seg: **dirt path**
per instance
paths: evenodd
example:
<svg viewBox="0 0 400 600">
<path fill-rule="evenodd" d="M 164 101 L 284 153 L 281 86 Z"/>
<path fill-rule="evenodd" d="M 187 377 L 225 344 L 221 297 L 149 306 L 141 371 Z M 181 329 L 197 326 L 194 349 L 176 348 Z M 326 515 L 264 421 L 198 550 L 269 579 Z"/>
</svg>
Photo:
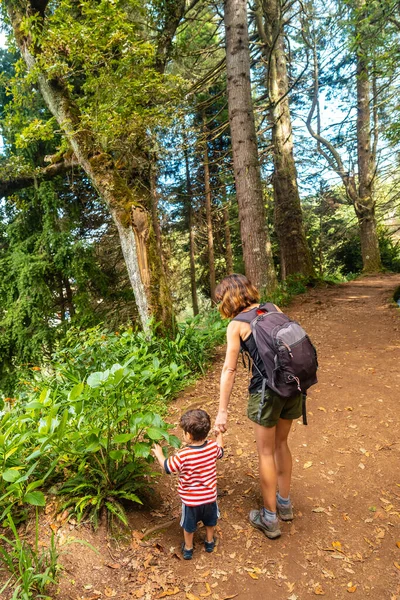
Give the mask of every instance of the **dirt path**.
<svg viewBox="0 0 400 600">
<path fill-rule="evenodd" d="M 320 364 L 319 383 L 311 389 L 308 405 L 309 426 L 295 423 L 290 437 L 294 460 L 292 498 L 295 508 L 295 521 L 282 525 L 283 533 L 280 539 L 271 541 L 248 525 L 248 511 L 261 505 L 256 454 L 251 425 L 246 416 L 247 374 L 240 367 L 231 403 L 229 430 L 226 436 L 226 456 L 219 464 L 220 519 L 218 547 L 212 555 L 205 554 L 202 543 L 204 531 L 195 534 L 196 550 L 192 562 L 180 559 L 181 532 L 178 520 L 149 538 L 142 539 L 143 532 L 178 517 L 180 507 L 173 478 L 162 477 L 152 500 L 152 508 L 130 514 L 133 536 L 129 550 L 108 547 L 103 533 L 94 535 L 87 531 L 85 538 L 104 550 L 100 557 L 82 549 L 64 559 L 66 570 L 57 598 L 64 600 L 83 598 L 94 600 L 107 597 L 151 600 L 163 597 L 179 600 L 214 599 L 259 600 L 272 597 L 276 600 L 302 600 L 320 594 L 327 598 L 370 598 L 374 600 L 400 600 L 400 474 L 399 470 L 400 334 L 400 311 L 391 301 L 394 289 L 400 285 L 400 275 L 364 278 L 338 287 L 314 290 L 296 300 L 286 313 L 301 322 L 317 346 Z M 182 395 L 171 409 L 171 419 L 177 421 L 181 412 L 190 407 L 203 406 L 215 417 L 218 397 L 218 383 L 223 357 L 220 353 L 210 373 Z"/>
</svg>

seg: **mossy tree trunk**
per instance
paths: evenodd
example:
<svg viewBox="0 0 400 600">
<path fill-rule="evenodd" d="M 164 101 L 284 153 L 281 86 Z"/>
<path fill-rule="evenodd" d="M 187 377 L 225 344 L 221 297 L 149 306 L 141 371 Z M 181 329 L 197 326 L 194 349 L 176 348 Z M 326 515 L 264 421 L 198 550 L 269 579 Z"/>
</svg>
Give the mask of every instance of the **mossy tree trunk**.
<svg viewBox="0 0 400 600">
<path fill-rule="evenodd" d="M 315 32 L 307 42 L 313 55 L 313 67 L 314 75 L 312 103 L 306 123 L 310 133 L 317 142 L 317 150 L 324 157 L 331 168 L 340 176 L 346 191 L 347 196 L 354 207 L 358 222 L 360 235 L 360 242 L 364 273 L 373 273 L 381 271 L 382 267 L 375 213 L 374 181 L 376 174 L 376 156 L 378 141 L 377 110 L 377 95 L 376 90 L 371 99 L 371 81 L 375 83 L 370 69 L 371 57 L 368 47 L 368 37 L 363 29 L 366 23 L 365 0 L 357 0 L 355 11 L 355 28 L 354 35 L 356 67 L 357 122 L 356 126 L 357 138 L 357 155 L 358 173 L 350 172 L 346 167 L 339 152 L 332 142 L 321 135 L 321 124 L 319 102 L 319 68 L 318 41 Z M 314 129 L 313 122 L 315 112 L 317 130 Z M 372 114 L 373 118 L 371 124 L 371 103 L 373 108 Z"/>
<path fill-rule="evenodd" d="M 289 275 L 299 274 L 309 277 L 314 274 L 311 253 L 306 240 L 297 181 L 297 173 L 293 153 L 293 141 L 289 101 L 289 85 L 280 0 L 258 0 L 256 15 L 257 32 L 261 42 L 266 68 L 266 87 L 269 99 L 269 120 L 271 125 L 274 168 L 273 178 L 275 227 L 279 242 L 280 252 L 281 276 L 284 280 Z"/>
<path fill-rule="evenodd" d="M 381 260 L 378 237 L 376 228 L 375 209 L 375 201 L 373 189 L 376 167 L 376 161 L 374 149 L 371 139 L 371 92 L 370 73 L 366 48 L 361 39 L 357 49 L 357 135 L 358 181 L 358 196 L 354 202 L 355 211 L 357 216 L 360 232 L 361 249 L 363 264 L 363 271 L 367 273 L 374 273 L 382 270 Z M 362 12 L 364 0 L 359 0 L 358 5 Z M 378 99 L 373 98 L 374 105 Z"/>
<path fill-rule="evenodd" d="M 111 156 L 103 151 L 91 131 L 81 126 L 80 110 L 71 98 L 68 90 L 63 81 L 59 79 L 51 79 L 38 69 L 35 54 L 35 49 L 30 37 L 21 25 L 25 16 L 16 5 L 9 3 L 7 9 L 18 46 L 29 71 L 38 71 L 38 83 L 40 91 L 47 106 L 57 121 L 72 149 L 78 163 L 83 169 L 106 204 L 118 229 L 121 246 L 129 277 L 143 328 L 148 331 L 150 317 L 163 324 L 165 328 L 170 328 L 173 319 L 171 298 L 163 268 L 152 221 L 151 200 L 150 171 L 146 181 L 137 181 L 134 186 L 129 186 L 119 173 Z M 43 19 L 44 7 L 38 8 L 30 3 L 27 10 L 31 15 Z"/>
</svg>

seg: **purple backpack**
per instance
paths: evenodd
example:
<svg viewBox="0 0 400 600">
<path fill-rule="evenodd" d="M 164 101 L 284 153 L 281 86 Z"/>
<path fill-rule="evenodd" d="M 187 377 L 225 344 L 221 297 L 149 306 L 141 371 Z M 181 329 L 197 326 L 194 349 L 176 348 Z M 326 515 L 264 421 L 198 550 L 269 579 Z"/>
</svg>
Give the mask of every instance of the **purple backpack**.
<svg viewBox="0 0 400 600">
<path fill-rule="evenodd" d="M 316 350 L 307 334 L 299 324 L 283 313 L 279 312 L 271 302 L 259 306 L 254 317 L 254 311 L 239 313 L 234 320 L 246 322 L 250 324 L 252 332 L 259 356 L 265 368 L 265 373 L 259 373 L 263 378 L 262 390 L 264 394 L 266 386 L 284 398 L 289 398 L 300 392 L 306 394 L 308 388 L 317 383 L 316 373 L 318 366 Z"/>
</svg>

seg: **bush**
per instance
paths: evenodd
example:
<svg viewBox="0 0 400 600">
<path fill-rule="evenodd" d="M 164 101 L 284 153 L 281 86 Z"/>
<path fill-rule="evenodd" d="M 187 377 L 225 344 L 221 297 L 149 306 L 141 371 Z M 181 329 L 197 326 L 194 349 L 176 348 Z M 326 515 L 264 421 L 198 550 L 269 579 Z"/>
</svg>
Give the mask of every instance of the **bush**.
<svg viewBox="0 0 400 600">
<path fill-rule="evenodd" d="M 65 496 L 64 505 L 76 514 L 79 520 L 88 516 L 96 524 L 103 508 L 126 521 L 121 501 L 141 502 L 140 493 L 153 475 L 151 449 L 153 442 L 164 439 L 172 446 L 178 446 L 180 441 L 169 433 L 169 427 L 160 415 L 166 413 L 166 401 L 188 384 L 191 378 L 204 370 L 216 344 L 222 342 L 225 334 L 225 326 L 214 312 L 208 319 L 198 317 L 179 325 L 173 339 L 160 338 L 154 333 L 149 337 L 128 329 L 110 334 L 98 327 L 86 331 L 70 330 L 66 345 L 58 348 L 52 360 L 27 371 L 13 398 L 4 399 L 0 421 L 0 507 L 2 520 L 12 510 L 15 517 L 23 518 L 27 505 L 45 506 L 44 490 L 51 488 L 53 492 Z"/>
</svg>

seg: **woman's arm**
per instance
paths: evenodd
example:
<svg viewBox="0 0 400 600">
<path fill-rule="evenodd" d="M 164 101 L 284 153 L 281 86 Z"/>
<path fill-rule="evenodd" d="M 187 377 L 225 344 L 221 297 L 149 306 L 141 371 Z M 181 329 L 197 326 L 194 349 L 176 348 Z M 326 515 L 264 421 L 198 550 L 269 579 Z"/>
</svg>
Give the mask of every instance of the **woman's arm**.
<svg viewBox="0 0 400 600">
<path fill-rule="evenodd" d="M 227 328 L 227 348 L 225 360 L 222 370 L 220 384 L 220 393 L 219 410 L 215 424 L 215 429 L 222 432 L 226 432 L 227 416 L 227 410 L 232 389 L 234 384 L 237 364 L 240 348 L 240 323 L 232 321 Z"/>
</svg>

